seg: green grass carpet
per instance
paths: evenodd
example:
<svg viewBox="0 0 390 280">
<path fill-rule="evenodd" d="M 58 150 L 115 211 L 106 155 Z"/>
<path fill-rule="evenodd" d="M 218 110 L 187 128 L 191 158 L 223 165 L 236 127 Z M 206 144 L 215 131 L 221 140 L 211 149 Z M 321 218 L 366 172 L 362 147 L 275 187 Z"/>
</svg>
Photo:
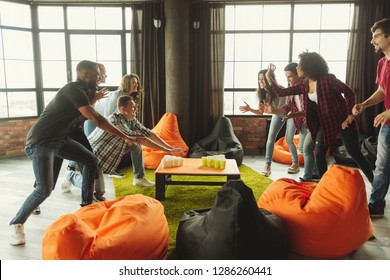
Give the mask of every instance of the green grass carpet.
<svg viewBox="0 0 390 280">
<path fill-rule="evenodd" d="M 175 259 L 176 234 L 180 219 L 185 212 L 198 209 L 211 208 L 214 202 L 215 198 L 220 186 L 192 186 L 168 185 L 166 192 L 166 200 L 162 202 L 169 227 L 169 244 L 168 259 Z M 155 198 L 155 187 L 136 187 L 132 186 L 133 176 L 132 168 L 128 167 L 121 170 L 127 176 L 122 179 L 113 178 L 113 183 L 116 197 L 120 197 L 135 194 L 143 194 Z M 256 202 L 265 189 L 272 181 L 268 178 L 262 175 L 243 164 L 239 168 L 241 178 L 246 185 L 252 189 Z M 216 176 L 203 177 L 199 176 L 173 176 L 173 180 L 212 181 L 226 181 L 226 177 Z M 155 181 L 154 170 L 146 170 L 146 178 Z"/>
</svg>

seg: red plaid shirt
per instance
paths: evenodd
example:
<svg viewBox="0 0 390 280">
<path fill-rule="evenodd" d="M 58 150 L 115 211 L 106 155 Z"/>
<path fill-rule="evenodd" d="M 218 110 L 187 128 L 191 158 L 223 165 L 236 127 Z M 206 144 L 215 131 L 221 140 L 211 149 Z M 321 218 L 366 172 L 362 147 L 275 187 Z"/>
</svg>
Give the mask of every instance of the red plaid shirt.
<svg viewBox="0 0 390 280">
<path fill-rule="evenodd" d="M 306 79 L 296 86 L 280 89 L 276 84 L 272 84 L 271 88 L 276 95 L 283 96 L 302 94 L 303 96 L 303 108 L 304 108 L 307 126 L 313 138 L 316 139 L 317 133 L 320 127 L 323 129 L 324 135 L 324 145 L 330 145 L 335 141 L 341 129 L 341 125 L 346 119 L 348 115 L 352 114 L 352 109 L 355 104 L 355 95 L 352 89 L 344 83 L 339 80 L 332 74 L 328 74 L 317 80 L 317 88 L 318 104 L 310 100 L 308 96 L 309 89 L 309 85 Z M 355 120 L 351 123 L 357 132 L 358 128 Z"/>
</svg>

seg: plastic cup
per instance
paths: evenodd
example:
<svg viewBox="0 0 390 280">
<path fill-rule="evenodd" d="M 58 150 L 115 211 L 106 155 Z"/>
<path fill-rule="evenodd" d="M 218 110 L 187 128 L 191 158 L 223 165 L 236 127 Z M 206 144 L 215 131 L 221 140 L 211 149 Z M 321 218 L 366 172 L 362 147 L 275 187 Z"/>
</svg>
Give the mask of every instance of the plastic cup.
<svg viewBox="0 0 390 280">
<path fill-rule="evenodd" d="M 208 160 L 207 162 L 207 157 L 202 157 L 202 164 L 203 166 L 207 166 Z"/>
<path fill-rule="evenodd" d="M 211 157 L 207 157 L 207 166 L 212 167 L 214 166 L 214 159 Z"/>
<path fill-rule="evenodd" d="M 225 169 L 226 165 L 226 159 L 222 159 L 221 161 L 220 159 L 220 169 Z"/>
</svg>

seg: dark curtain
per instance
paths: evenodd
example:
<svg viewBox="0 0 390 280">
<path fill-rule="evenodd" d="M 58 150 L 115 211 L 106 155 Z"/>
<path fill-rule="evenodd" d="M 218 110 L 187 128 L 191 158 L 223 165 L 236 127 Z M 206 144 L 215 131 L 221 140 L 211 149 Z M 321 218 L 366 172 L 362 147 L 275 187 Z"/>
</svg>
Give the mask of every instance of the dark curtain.
<svg viewBox="0 0 390 280">
<path fill-rule="evenodd" d="M 166 111 L 165 76 L 165 60 L 163 14 L 163 3 L 144 3 L 142 4 L 136 4 L 132 5 L 133 15 L 132 26 L 131 49 L 131 71 L 140 77 L 141 83 L 144 88 L 144 93 L 141 98 L 139 112 L 139 119 L 145 126 L 150 128 L 154 127 Z M 162 23 L 161 28 L 156 28 L 153 23 L 154 19 L 159 19 Z"/>
<path fill-rule="evenodd" d="M 386 17 L 390 17 L 390 0 L 361 0 L 355 3 L 354 17 L 349 45 L 347 67 L 346 83 L 353 88 L 356 94 L 355 103 L 362 102 L 369 97 L 378 88 L 375 82 L 376 76 L 376 70 L 378 61 L 382 55 L 375 53 L 374 48 L 370 43 L 372 36 L 370 29 L 374 23 L 376 21 Z M 361 133 L 371 136 L 377 135 L 379 129 L 373 128 L 373 121 L 376 115 L 384 111 L 383 102 L 379 104 L 366 109 L 357 119 Z"/>
<path fill-rule="evenodd" d="M 190 53 L 190 94 L 190 125 L 191 129 L 190 133 L 191 145 L 208 135 L 212 130 L 219 117 L 223 116 L 224 73 L 225 21 L 225 7 L 223 4 L 199 3 L 193 3 L 191 10 L 191 15 L 190 38 L 191 42 Z"/>
</svg>

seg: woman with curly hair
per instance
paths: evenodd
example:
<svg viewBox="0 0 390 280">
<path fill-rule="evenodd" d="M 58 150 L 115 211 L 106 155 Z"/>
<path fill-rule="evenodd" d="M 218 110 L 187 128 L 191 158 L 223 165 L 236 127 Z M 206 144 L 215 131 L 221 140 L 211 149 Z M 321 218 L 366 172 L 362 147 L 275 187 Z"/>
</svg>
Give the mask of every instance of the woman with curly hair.
<svg viewBox="0 0 390 280">
<path fill-rule="evenodd" d="M 266 74 L 267 81 L 269 82 L 271 90 L 278 96 L 284 96 L 302 94 L 304 111 L 308 127 L 312 137 L 315 141 L 315 156 L 318 169 L 321 177 L 327 170 L 326 153 L 329 147 L 336 139 L 339 134 L 348 152 L 371 183 L 373 180 L 373 173 L 370 165 L 367 159 L 362 154 L 358 138 L 358 127 L 351 110 L 355 104 L 355 95 L 352 89 L 344 83 L 337 79 L 335 75 L 329 73 L 328 65 L 321 55 L 315 52 L 310 52 L 306 51 L 299 55 L 300 61 L 297 67 L 298 75 L 305 78 L 301 83 L 295 86 L 283 89 L 273 80 L 272 75 L 275 67 L 271 64 Z"/>
<path fill-rule="evenodd" d="M 264 103 L 270 104 L 274 107 L 278 108 L 284 105 L 285 101 L 285 98 L 280 98 L 273 93 L 269 88 L 269 85 L 265 77 L 265 73 L 267 72 L 267 68 L 259 71 L 258 76 L 258 82 L 257 95 L 259 102 L 259 107 L 256 109 L 251 108 L 245 101 L 245 106 L 239 106 L 240 111 L 244 113 L 249 111 L 258 115 L 263 115 L 264 111 Z M 273 114 L 272 117 L 269 131 L 266 144 L 266 151 L 265 158 L 266 164 L 261 172 L 262 175 L 267 176 L 271 175 L 271 165 L 274 148 L 274 144 L 277 136 L 279 132 L 282 128 L 284 124 L 283 118 L 285 114 Z M 272 75 L 273 80 L 275 80 L 274 72 Z M 295 126 L 290 128 L 292 128 L 295 134 Z"/>
</svg>

